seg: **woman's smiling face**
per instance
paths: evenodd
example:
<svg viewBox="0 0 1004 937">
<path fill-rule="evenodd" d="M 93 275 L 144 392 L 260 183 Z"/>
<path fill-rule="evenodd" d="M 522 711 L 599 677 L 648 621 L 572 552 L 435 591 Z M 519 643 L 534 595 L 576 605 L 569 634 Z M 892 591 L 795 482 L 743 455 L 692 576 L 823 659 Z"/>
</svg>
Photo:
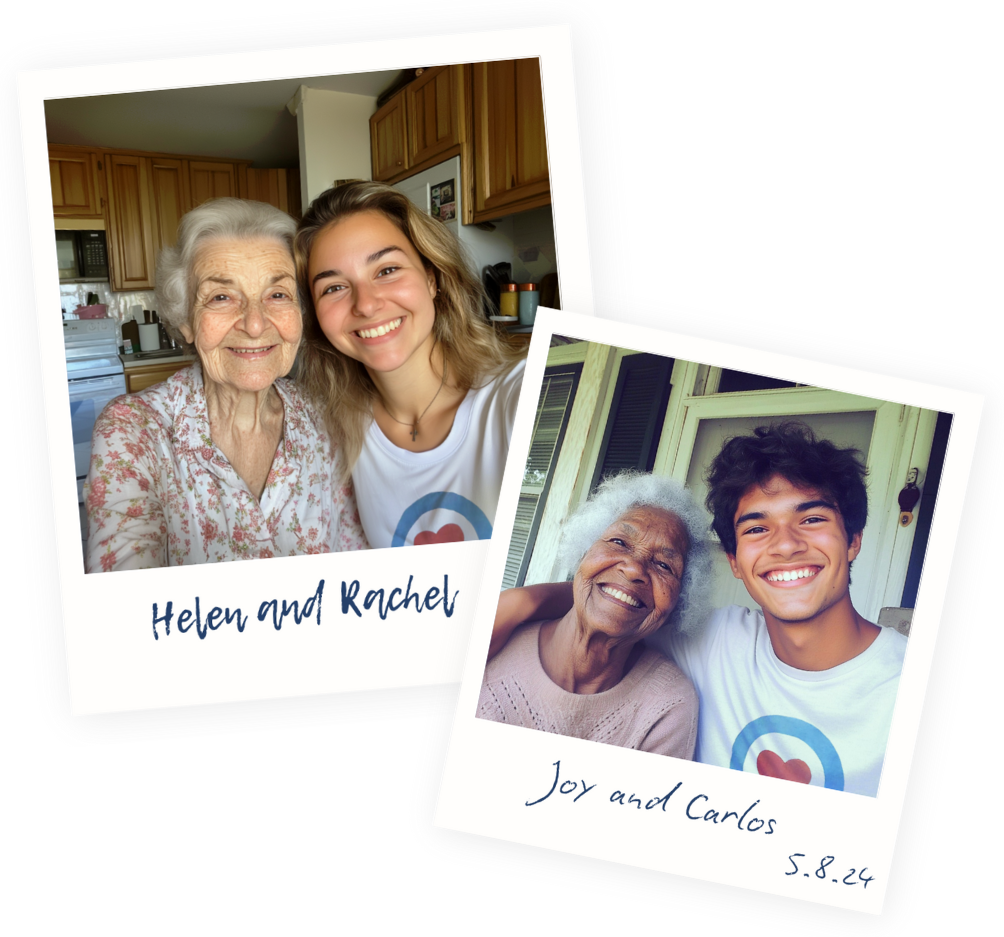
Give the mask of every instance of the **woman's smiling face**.
<svg viewBox="0 0 1004 937">
<path fill-rule="evenodd" d="M 612 637 L 620 637 L 636 641 L 652 633 L 664 624 L 678 602 L 684 573 L 689 541 L 685 526 L 677 516 L 654 506 L 638 506 L 630 509 L 614 521 L 586 553 L 579 565 L 573 585 L 574 604 L 581 623 Z"/>
<path fill-rule="evenodd" d="M 244 240 L 218 239 L 207 243 L 199 250 L 193 269 L 196 287 L 192 318 L 180 330 L 186 341 L 195 346 L 201 362 L 205 379 L 245 393 L 265 390 L 278 378 L 288 373 L 294 361 L 302 333 L 301 315 L 297 299 L 294 262 L 289 250 L 283 243 L 269 239 Z"/>
<path fill-rule="evenodd" d="M 434 273 L 426 268 L 407 236 L 381 211 L 363 211 L 335 222 L 318 235 L 311 248 L 308 265 L 310 290 L 321 329 L 335 348 L 374 371 L 391 372 L 405 364 L 420 349 L 432 350 L 435 312 L 434 299 L 437 292 Z"/>
</svg>

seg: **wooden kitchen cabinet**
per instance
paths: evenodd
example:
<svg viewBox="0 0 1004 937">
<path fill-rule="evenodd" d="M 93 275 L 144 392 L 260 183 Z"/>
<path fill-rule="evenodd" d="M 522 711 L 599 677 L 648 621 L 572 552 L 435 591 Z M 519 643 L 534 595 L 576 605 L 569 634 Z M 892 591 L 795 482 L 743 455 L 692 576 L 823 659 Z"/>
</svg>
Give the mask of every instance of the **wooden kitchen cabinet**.
<svg viewBox="0 0 1004 937">
<path fill-rule="evenodd" d="M 388 101 L 370 118 L 372 170 L 373 180 L 394 183 L 459 153 L 466 138 L 466 87 L 463 64 L 429 68 Z"/>
<path fill-rule="evenodd" d="M 126 367 L 124 373 L 126 381 L 126 393 L 134 394 L 167 379 L 180 369 L 188 367 L 193 363 L 189 360 L 181 361 L 174 360 L 167 362 L 160 362 L 143 365 Z"/>
<path fill-rule="evenodd" d="M 538 59 L 521 59 L 498 62 L 478 63 L 471 66 L 472 82 L 474 191 L 473 222 L 477 223 L 550 203 L 550 188 L 540 71 Z"/>
<path fill-rule="evenodd" d="M 151 157 L 145 159 L 149 184 L 152 238 L 154 263 L 162 248 L 174 245 L 177 235 L 177 228 L 181 218 L 191 208 L 190 182 L 185 160 L 177 158 Z"/>
<path fill-rule="evenodd" d="M 103 169 L 99 152 L 78 147 L 49 146 L 49 156 L 50 178 L 54 213 L 55 217 L 102 218 L 104 214 L 102 199 L 101 173 Z"/>
<path fill-rule="evenodd" d="M 370 118 L 371 142 L 371 155 L 374 180 L 385 182 L 403 174 L 409 167 L 407 155 L 408 147 L 405 92 L 403 91 L 393 97 Z"/>
<path fill-rule="evenodd" d="M 300 177 L 298 168 L 290 169 L 281 168 L 257 169 L 248 167 L 240 176 L 240 197 L 269 204 L 299 219 L 301 215 Z"/>
<path fill-rule="evenodd" d="M 452 156 L 460 154 L 465 190 L 463 223 L 478 223 L 550 204 L 550 184 L 539 60 L 535 58 L 437 67 L 427 69 L 379 109 L 370 119 L 373 180 L 395 183 Z"/>
<path fill-rule="evenodd" d="M 109 198 L 108 236 L 111 259 L 110 281 L 112 290 L 152 289 L 155 285 L 156 261 L 161 248 L 175 244 L 178 222 L 191 205 L 187 161 L 179 158 L 151 157 L 121 153 L 106 153 L 105 158 L 108 168 Z"/>
<path fill-rule="evenodd" d="M 55 144 L 48 147 L 55 226 L 93 227 L 106 229 L 109 254 L 109 278 L 112 291 L 152 289 L 155 285 L 156 261 L 161 249 L 175 243 L 179 221 L 186 212 L 210 198 L 228 196 L 249 198 L 270 203 L 298 218 L 301 211 L 299 169 L 249 169 L 247 160 L 225 160 L 125 150 L 110 150 Z"/>
<path fill-rule="evenodd" d="M 154 288 L 155 256 L 148 158 L 120 153 L 107 153 L 105 159 L 108 187 L 108 214 L 106 222 L 110 262 L 111 290 L 136 290 Z"/>
<path fill-rule="evenodd" d="M 238 182 L 238 164 L 221 162 L 190 160 L 189 165 L 190 170 L 191 206 L 193 208 L 212 198 L 227 197 L 239 197 Z"/>
<path fill-rule="evenodd" d="M 451 154 L 447 153 L 464 139 L 464 106 L 463 65 L 430 67 L 404 89 L 408 144 L 408 165 L 414 168 L 425 162 L 437 162 Z"/>
</svg>

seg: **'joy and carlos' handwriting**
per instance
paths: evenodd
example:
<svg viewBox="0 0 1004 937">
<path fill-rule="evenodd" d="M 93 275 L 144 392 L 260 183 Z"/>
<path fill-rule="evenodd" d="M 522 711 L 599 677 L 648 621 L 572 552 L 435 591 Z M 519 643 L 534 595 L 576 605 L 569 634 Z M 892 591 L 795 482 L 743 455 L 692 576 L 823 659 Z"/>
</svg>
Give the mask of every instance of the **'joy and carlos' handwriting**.
<svg viewBox="0 0 1004 937">
<path fill-rule="evenodd" d="M 424 592 L 413 590 L 413 576 L 409 576 L 406 587 L 381 587 L 363 592 L 359 580 L 341 582 L 341 614 L 363 617 L 363 611 L 371 611 L 384 621 L 390 613 L 406 610 L 417 612 L 440 610 L 448 618 L 453 615 L 459 590 L 454 591 L 451 598 L 447 573 L 443 578 L 443 588 L 432 587 Z M 225 625 L 234 625 L 239 633 L 243 633 L 251 617 L 240 608 L 212 606 L 204 616 L 200 596 L 195 596 L 193 607 L 176 611 L 174 601 L 167 601 L 161 613 L 158 603 L 152 603 L 152 624 L 154 640 L 160 640 L 159 625 L 165 636 L 170 635 L 173 626 L 177 633 L 185 634 L 194 628 L 200 639 L 205 639 L 207 634 Z M 313 594 L 303 599 L 272 598 L 258 604 L 256 617 L 259 622 L 269 621 L 277 632 L 284 624 L 291 622 L 297 625 L 309 620 L 320 626 L 325 582 L 322 578 Z"/>
<path fill-rule="evenodd" d="M 766 835 L 774 834 L 777 821 L 773 819 L 762 819 L 752 814 L 760 801 L 755 801 L 741 814 L 734 810 L 722 810 L 713 806 L 708 795 L 698 794 L 684 803 L 684 797 L 678 798 L 686 817 L 691 820 L 710 822 L 714 824 L 735 824 L 736 829 L 746 832 L 762 832 Z M 615 790 L 609 796 L 609 802 L 642 810 L 652 810 L 658 808 L 665 813 L 670 799 L 683 786 L 681 781 L 667 792 L 643 798 L 634 793 Z M 572 799 L 573 804 L 596 788 L 596 784 L 588 785 L 585 780 L 560 779 L 560 760 L 553 763 L 556 769 L 553 782 L 547 793 L 535 800 L 527 801 L 525 805 L 531 807 L 546 801 L 557 791 L 559 795 L 575 795 Z"/>
</svg>

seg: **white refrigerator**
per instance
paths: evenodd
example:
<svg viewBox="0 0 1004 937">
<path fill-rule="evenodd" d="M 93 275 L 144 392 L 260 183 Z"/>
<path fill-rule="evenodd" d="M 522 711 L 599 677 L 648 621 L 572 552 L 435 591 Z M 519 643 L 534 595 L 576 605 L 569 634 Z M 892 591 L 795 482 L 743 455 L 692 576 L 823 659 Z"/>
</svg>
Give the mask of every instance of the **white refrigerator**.
<svg viewBox="0 0 1004 937">
<path fill-rule="evenodd" d="M 462 243 L 474 273 L 480 281 L 484 267 L 502 262 L 514 264 L 513 221 L 511 216 L 483 225 L 465 225 L 460 222 L 463 211 L 460 158 L 457 156 L 395 184 L 417 206 L 426 212 L 440 216 Z"/>
</svg>

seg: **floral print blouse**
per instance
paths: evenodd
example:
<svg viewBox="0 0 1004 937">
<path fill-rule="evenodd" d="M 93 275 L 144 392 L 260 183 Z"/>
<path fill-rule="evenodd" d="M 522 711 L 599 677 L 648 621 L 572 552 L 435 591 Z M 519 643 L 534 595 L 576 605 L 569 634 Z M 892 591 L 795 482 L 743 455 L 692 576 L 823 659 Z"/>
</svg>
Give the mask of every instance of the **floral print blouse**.
<svg viewBox="0 0 1004 937">
<path fill-rule="evenodd" d="M 119 397 L 107 404 L 94 425 L 89 475 L 84 491 L 89 530 L 85 563 L 87 572 L 156 567 L 367 549 L 351 487 L 339 487 L 341 454 L 333 451 L 317 415 L 290 380 L 281 379 L 274 382 L 285 409 L 283 433 L 259 503 L 211 438 L 201 367 L 196 364 L 138 394 Z"/>
</svg>

